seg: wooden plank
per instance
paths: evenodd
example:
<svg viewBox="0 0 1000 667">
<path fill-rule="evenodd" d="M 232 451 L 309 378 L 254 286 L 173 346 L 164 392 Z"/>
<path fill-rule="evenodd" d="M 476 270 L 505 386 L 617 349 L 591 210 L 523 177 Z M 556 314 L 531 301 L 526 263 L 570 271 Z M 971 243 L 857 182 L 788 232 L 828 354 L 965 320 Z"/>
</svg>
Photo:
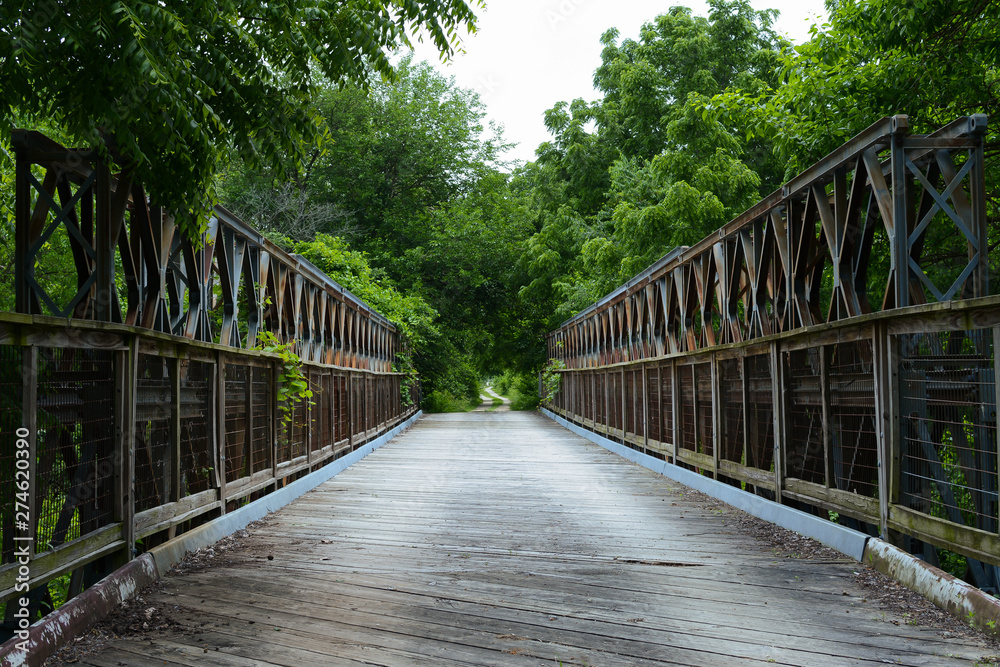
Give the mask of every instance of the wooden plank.
<svg viewBox="0 0 1000 667">
<path fill-rule="evenodd" d="M 798 499 L 810 499 L 806 501 L 833 511 L 840 511 L 850 516 L 874 523 L 878 521 L 879 513 L 879 501 L 873 498 L 869 498 L 843 490 L 793 478 L 784 478 L 784 495 L 794 494 Z"/>
<path fill-rule="evenodd" d="M 227 484 L 226 491 L 227 495 L 226 499 L 227 501 L 241 498 L 270 485 L 275 479 L 272 474 L 272 470 L 269 468 Z"/>
<path fill-rule="evenodd" d="M 179 500 L 169 503 L 135 514 L 134 520 L 136 537 L 143 537 L 219 507 L 219 495 L 217 489 L 211 489 L 199 493 L 190 495 Z"/>
<path fill-rule="evenodd" d="M 1000 566 L 1000 538 L 996 534 L 957 524 L 898 505 L 892 505 L 889 510 L 889 527 L 944 548 L 953 548 L 957 546 L 968 552 L 980 561 Z"/>
<path fill-rule="evenodd" d="M 29 587 L 34 587 L 124 547 L 121 524 L 114 524 L 97 530 L 51 550 L 32 557 Z M 5 564 L 0 571 L 0 603 L 14 597 L 18 563 Z"/>
<path fill-rule="evenodd" d="M 714 456 L 679 448 L 675 454 L 678 461 L 709 471 L 714 470 Z"/>
<path fill-rule="evenodd" d="M 726 475 L 757 486 L 774 491 L 774 476 L 773 472 L 759 470 L 721 459 L 720 464 L 720 471 Z"/>
</svg>

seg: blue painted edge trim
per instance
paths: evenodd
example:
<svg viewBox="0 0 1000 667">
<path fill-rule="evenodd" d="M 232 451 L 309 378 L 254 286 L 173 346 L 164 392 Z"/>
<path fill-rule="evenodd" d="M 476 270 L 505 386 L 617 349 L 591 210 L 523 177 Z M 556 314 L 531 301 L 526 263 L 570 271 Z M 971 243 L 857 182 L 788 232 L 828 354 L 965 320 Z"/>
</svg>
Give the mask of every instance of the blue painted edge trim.
<svg viewBox="0 0 1000 667">
<path fill-rule="evenodd" d="M 389 431 L 352 452 L 335 460 L 300 479 L 243 507 L 228 513 L 204 525 L 187 532 L 163 544 L 153 548 L 148 552 L 155 559 L 160 577 L 182 560 L 187 553 L 208 546 L 281 508 L 335 476 L 388 442 L 419 419 L 423 413 L 418 410 L 415 414 Z"/>
<path fill-rule="evenodd" d="M 655 472 L 691 488 L 704 493 L 757 517 L 816 540 L 849 556 L 859 562 L 863 560 L 868 535 L 792 508 L 782 505 L 688 470 L 612 441 L 600 435 L 581 427 L 542 407 L 541 413 L 572 432 L 606 449 Z"/>
</svg>

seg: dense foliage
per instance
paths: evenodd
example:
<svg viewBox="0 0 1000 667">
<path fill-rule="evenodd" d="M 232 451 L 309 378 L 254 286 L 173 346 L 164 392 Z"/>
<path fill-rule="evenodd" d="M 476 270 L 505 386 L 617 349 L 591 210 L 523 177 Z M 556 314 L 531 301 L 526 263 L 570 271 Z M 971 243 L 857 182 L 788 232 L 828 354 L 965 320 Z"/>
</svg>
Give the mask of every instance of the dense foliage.
<svg viewBox="0 0 1000 667">
<path fill-rule="evenodd" d="M 94 145 L 122 153 L 155 199 L 175 212 L 186 230 L 196 230 L 212 199 L 212 184 L 220 156 L 235 153 L 252 163 L 283 172 L 288 164 L 297 164 L 305 147 L 319 145 L 325 130 L 310 104 L 314 90 L 312 71 L 319 71 L 333 83 L 359 83 L 395 76 L 389 55 L 417 31 L 427 36 L 445 57 L 453 51 L 460 25 L 475 29 L 475 15 L 466 0 L 397 0 L 386 3 L 363 0 L 217 0 L 211 3 L 170 0 L 44 0 L 0 2 L 0 123 L 8 124 L 15 113 L 52 120 L 65 129 L 76 145 Z"/>
<path fill-rule="evenodd" d="M 549 327 L 577 311 L 656 260 L 674 246 L 695 242 L 759 199 L 762 193 L 779 185 L 782 168 L 763 142 L 747 136 L 747 124 L 725 122 L 703 111 L 711 99 L 732 87 L 752 91 L 770 90 L 778 85 L 777 68 L 781 49 L 789 46 L 771 29 L 775 11 L 755 11 L 747 0 L 711 0 L 708 18 L 694 16 L 688 8 L 674 7 L 643 26 L 638 39 L 621 39 L 616 29 L 603 34 L 602 64 L 595 73 L 595 84 L 604 96 L 595 102 L 560 102 L 544 117 L 553 139 L 539 147 L 537 162 L 521 173 L 531 194 L 536 233 L 530 240 L 520 264 L 530 279 L 522 290 L 522 298 L 546 304 Z"/>
<path fill-rule="evenodd" d="M 312 102 L 329 131 L 330 143 L 309 153 L 304 164 L 281 171 L 248 170 L 237 162 L 226 172 L 220 191 L 229 208 L 308 259 L 400 325 L 408 340 L 427 395 L 441 391 L 442 400 L 479 401 L 479 378 L 496 362 L 497 339 L 518 339 L 523 305 L 518 299 L 513 274 L 523 240 L 533 231 L 526 222 L 524 198 L 510 188 L 510 176 L 501 170 L 504 145 L 497 129 L 483 127 L 484 108 L 475 93 L 460 88 L 426 64 L 415 64 L 405 57 L 398 65 L 396 82 L 340 86 L 320 80 Z"/>
</svg>

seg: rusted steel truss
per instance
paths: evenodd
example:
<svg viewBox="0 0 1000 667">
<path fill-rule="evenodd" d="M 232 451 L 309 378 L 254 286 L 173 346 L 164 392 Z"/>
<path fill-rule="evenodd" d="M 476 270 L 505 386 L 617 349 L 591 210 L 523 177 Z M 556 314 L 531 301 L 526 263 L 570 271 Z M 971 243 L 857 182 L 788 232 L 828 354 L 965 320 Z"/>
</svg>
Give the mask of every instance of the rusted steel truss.
<svg viewBox="0 0 1000 667">
<path fill-rule="evenodd" d="M 15 130 L 12 139 L 16 154 L 16 312 L 28 314 L 43 314 L 125 324 L 244 349 L 253 348 L 262 329 L 294 343 L 294 350 L 305 360 L 351 368 L 389 372 L 399 344 L 396 327 L 300 256 L 289 255 L 222 207 L 216 207 L 207 229 L 196 244 L 176 229 L 171 214 L 148 200 L 143 186 L 124 171 L 113 173 L 93 151 L 64 148 L 38 132 Z M 76 273 L 76 293 L 63 303 L 45 289 L 35 275 L 35 266 L 46 259 L 46 244 L 55 233 L 67 235 Z"/>
<path fill-rule="evenodd" d="M 569 368 L 587 368 L 734 343 L 881 310 L 988 294 L 986 227 L 982 138 L 987 126 L 985 115 L 962 118 L 929 135 L 910 135 L 907 117 L 899 115 L 879 121 L 697 245 L 677 249 L 625 285 L 562 325 L 548 340 L 549 357 L 564 361 Z M 926 244 L 930 232 L 946 228 L 960 236 L 966 248 L 961 257 L 942 258 Z"/>
</svg>

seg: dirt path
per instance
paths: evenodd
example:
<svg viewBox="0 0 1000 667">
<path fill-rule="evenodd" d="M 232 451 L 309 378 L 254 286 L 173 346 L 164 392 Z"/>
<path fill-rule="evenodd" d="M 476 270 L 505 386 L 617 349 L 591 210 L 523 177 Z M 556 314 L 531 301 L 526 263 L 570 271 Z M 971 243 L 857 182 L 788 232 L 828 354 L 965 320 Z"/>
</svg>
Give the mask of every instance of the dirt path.
<svg viewBox="0 0 1000 667">
<path fill-rule="evenodd" d="M 488 386 L 485 388 L 486 392 L 492 396 L 492 397 L 499 398 L 503 401 L 502 405 L 497 407 L 495 411 L 498 412 L 511 411 L 511 401 L 495 392 L 492 387 Z"/>
</svg>

